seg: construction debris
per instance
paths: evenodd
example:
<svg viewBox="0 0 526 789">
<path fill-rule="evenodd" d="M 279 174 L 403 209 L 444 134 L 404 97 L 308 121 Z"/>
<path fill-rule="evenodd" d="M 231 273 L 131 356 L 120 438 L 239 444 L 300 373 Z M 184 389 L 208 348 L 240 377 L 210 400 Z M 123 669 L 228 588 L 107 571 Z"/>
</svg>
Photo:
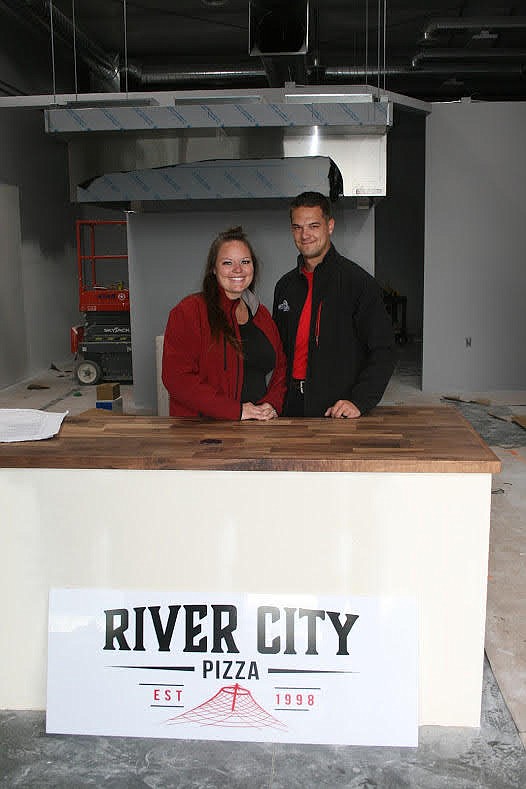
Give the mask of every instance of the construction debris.
<svg viewBox="0 0 526 789">
<path fill-rule="evenodd" d="M 442 396 L 441 399 L 469 403 L 473 403 L 486 406 L 526 406 L 526 391 L 513 391 L 504 390 L 481 393 L 449 393 Z"/>
</svg>

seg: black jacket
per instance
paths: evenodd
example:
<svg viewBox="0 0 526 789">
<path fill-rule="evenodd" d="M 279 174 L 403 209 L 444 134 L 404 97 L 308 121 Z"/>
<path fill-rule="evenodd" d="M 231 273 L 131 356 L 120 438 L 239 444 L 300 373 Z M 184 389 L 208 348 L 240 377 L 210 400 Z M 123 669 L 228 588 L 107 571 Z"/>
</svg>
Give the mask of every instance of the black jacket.
<svg viewBox="0 0 526 789">
<path fill-rule="evenodd" d="M 305 416 L 323 416 L 326 410 L 340 399 L 351 400 L 363 413 L 370 410 L 380 401 L 394 368 L 394 335 L 391 322 L 384 305 L 381 289 L 373 277 L 355 263 L 343 257 L 331 246 L 323 261 L 314 268 L 313 293 L 305 398 Z M 275 288 L 273 315 L 278 327 L 288 362 L 288 383 L 291 375 L 298 322 L 308 289 L 306 279 L 301 273 L 303 259 L 300 254 L 296 268 L 281 277 Z"/>
</svg>

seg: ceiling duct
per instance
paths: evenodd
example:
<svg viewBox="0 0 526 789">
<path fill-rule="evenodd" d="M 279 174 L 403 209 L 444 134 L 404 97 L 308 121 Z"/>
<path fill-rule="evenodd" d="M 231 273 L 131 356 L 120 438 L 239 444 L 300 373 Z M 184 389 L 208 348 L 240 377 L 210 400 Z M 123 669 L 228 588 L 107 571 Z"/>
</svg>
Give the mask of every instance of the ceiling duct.
<svg viewBox="0 0 526 789">
<path fill-rule="evenodd" d="M 250 0 L 249 5 L 249 55 L 266 56 L 288 56 L 306 54 L 308 50 L 309 40 L 309 0 L 289 0 L 285 3 L 280 0 Z"/>
<path fill-rule="evenodd" d="M 470 91 L 479 96 L 502 97 L 500 86 L 504 84 L 503 80 L 513 77 L 519 78 L 519 85 L 525 74 L 526 50 L 522 47 L 514 47 L 513 42 L 518 42 L 518 37 L 507 34 L 526 29 L 526 17 L 469 17 L 436 19 L 430 22 L 424 30 L 424 43 L 432 45 L 417 53 L 412 59 L 412 67 L 417 73 L 450 75 L 454 79 L 444 84 L 464 86 L 465 82 L 469 83 Z M 447 45 L 439 48 L 435 45 L 439 41 Z M 448 47 L 448 42 L 454 45 Z"/>
<path fill-rule="evenodd" d="M 108 92 L 119 91 L 127 76 L 131 77 L 138 86 L 240 82 L 259 82 L 266 80 L 271 87 L 281 87 L 287 82 L 308 83 L 309 77 L 305 56 L 309 40 L 309 0 L 292 0 L 284 6 L 281 0 L 253 0 L 249 5 L 249 54 L 261 58 L 263 68 L 243 67 L 212 67 L 208 65 L 189 67 L 145 68 L 139 63 L 128 58 L 121 65 L 118 54 L 109 54 L 92 40 L 50 0 L 0 0 L 0 5 L 19 21 L 46 36 L 53 35 L 53 39 L 69 49 L 75 47 L 79 60 L 83 62 L 100 82 L 102 88 Z"/>
<path fill-rule="evenodd" d="M 120 90 L 119 59 L 117 55 L 110 56 L 82 32 L 55 4 L 50 4 L 49 0 L 28 0 L 24 2 L 17 0 L 1 0 L 1 5 L 20 22 L 47 36 L 51 36 L 51 14 L 53 27 L 53 39 L 58 41 L 67 47 L 72 49 L 74 41 L 79 56 L 92 72 L 101 82 L 107 91 Z"/>
<path fill-rule="evenodd" d="M 469 61 L 473 62 L 480 61 L 515 61 L 526 62 L 526 51 L 515 49 L 475 49 L 471 48 L 461 49 L 432 49 L 420 51 L 412 60 L 413 69 L 418 67 L 423 60 L 449 61 L 449 63 L 456 61 Z M 494 68 L 494 65 L 486 62 L 487 70 L 491 72 Z M 458 70 L 462 71 L 462 64 Z"/>
<path fill-rule="evenodd" d="M 168 67 L 164 69 L 146 69 L 135 63 L 128 61 L 128 71 L 140 86 L 186 84 L 194 84 L 228 82 L 234 80 L 238 83 L 264 80 L 267 74 L 265 68 L 239 68 L 231 67 L 211 68 L 206 66 L 180 67 Z"/>
<path fill-rule="evenodd" d="M 307 84 L 309 80 L 306 58 L 309 47 L 309 0 L 289 0 L 285 3 L 280 0 L 249 0 L 249 55 L 261 57 L 270 87 L 279 87 L 288 82 L 295 82 L 299 84 Z"/>
<path fill-rule="evenodd" d="M 461 18 L 446 18 L 434 20 L 427 25 L 424 32 L 424 40 L 430 40 L 434 39 L 441 33 L 449 33 L 457 31 L 492 31 L 517 30 L 526 29 L 526 17 L 475 17 L 469 18 L 463 17 Z"/>
</svg>

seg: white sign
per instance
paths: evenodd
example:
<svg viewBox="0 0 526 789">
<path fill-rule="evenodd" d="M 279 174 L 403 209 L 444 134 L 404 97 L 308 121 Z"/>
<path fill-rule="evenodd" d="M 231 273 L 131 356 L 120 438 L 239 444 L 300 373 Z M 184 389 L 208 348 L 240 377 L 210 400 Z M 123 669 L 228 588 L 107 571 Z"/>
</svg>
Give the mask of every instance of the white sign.
<svg viewBox="0 0 526 789">
<path fill-rule="evenodd" d="M 56 733 L 303 743 L 414 746 L 418 745 L 417 650 L 417 615 L 413 599 L 295 595 L 211 594 L 100 589 L 59 589 L 50 592 L 47 733 Z"/>
</svg>

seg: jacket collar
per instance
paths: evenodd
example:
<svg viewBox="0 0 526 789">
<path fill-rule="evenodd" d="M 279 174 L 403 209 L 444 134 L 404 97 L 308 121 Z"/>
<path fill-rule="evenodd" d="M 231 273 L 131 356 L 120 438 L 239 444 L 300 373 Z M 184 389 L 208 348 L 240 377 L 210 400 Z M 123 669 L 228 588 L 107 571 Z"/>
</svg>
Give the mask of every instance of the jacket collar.
<svg viewBox="0 0 526 789">
<path fill-rule="evenodd" d="M 330 247 L 322 261 L 314 268 L 315 273 L 319 268 L 322 272 L 336 260 L 338 254 L 334 246 L 331 241 Z M 300 276 L 304 265 L 304 260 L 303 255 L 299 254 L 297 257 L 297 271 Z"/>
<path fill-rule="evenodd" d="M 249 289 L 243 291 L 240 297 L 248 307 L 252 315 L 255 316 L 260 303 L 259 299 L 254 292 Z M 220 306 L 227 315 L 230 315 L 237 305 L 239 301 L 239 299 L 232 300 L 227 297 L 222 287 L 219 287 Z"/>
</svg>

